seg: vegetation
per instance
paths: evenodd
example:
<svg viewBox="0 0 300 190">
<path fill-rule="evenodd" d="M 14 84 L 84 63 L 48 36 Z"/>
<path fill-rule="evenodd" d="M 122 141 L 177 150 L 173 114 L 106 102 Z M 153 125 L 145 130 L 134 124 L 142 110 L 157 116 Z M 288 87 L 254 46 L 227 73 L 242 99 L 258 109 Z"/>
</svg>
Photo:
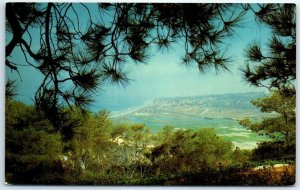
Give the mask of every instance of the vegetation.
<svg viewBox="0 0 300 190">
<path fill-rule="evenodd" d="M 247 118 L 240 121 L 240 124 L 254 131 L 262 134 L 266 134 L 274 139 L 271 143 L 263 142 L 253 153 L 262 159 L 267 158 L 277 159 L 284 157 L 289 157 L 295 159 L 296 147 L 296 91 L 295 87 L 296 71 L 296 29 L 295 6 L 290 4 L 278 5 L 270 5 L 265 7 L 263 14 L 260 12 L 255 12 L 259 21 L 269 26 L 272 30 L 273 35 L 267 45 L 269 51 L 263 51 L 259 44 L 251 44 L 247 50 L 247 57 L 250 62 L 258 62 L 256 66 L 247 65 L 244 71 L 244 74 L 247 81 L 256 86 L 269 88 L 270 96 L 260 99 L 251 101 L 256 107 L 260 107 L 262 112 L 273 112 L 278 114 L 277 117 L 265 119 L 259 122 L 252 122 Z"/>
<path fill-rule="evenodd" d="M 246 52 L 248 63 L 243 71 L 246 79 L 249 83 L 259 87 L 265 87 L 269 89 L 278 89 L 286 95 L 295 95 L 296 91 L 295 87 L 296 71 L 296 22 L 295 5 L 291 4 L 268 4 L 259 11 L 254 11 L 255 15 L 258 20 L 272 29 L 272 35 L 266 48 L 263 49 L 261 44 L 257 43 L 250 44 Z"/>
<path fill-rule="evenodd" d="M 5 153 L 5 162 L 6 180 L 8 183 L 12 182 L 24 184 L 31 183 L 44 183 L 53 181 L 55 182 L 59 176 L 63 168 L 59 167 L 58 163 L 62 150 L 62 146 L 61 135 L 54 130 L 50 122 L 42 117 L 39 113 L 36 113 L 35 109 L 31 106 L 27 106 L 22 103 L 10 99 L 6 99 L 6 105 L 5 109 L 6 117 L 6 128 L 5 133 L 6 137 L 5 142 L 6 146 Z"/>
<path fill-rule="evenodd" d="M 110 122 L 107 111 L 102 111 L 96 114 L 87 111 L 83 113 L 77 108 L 65 110 L 70 115 L 68 121 L 74 124 L 74 120 L 78 124 L 71 137 L 67 138 L 56 132 L 50 121 L 44 118 L 42 114 L 37 114 L 34 108 L 12 99 L 8 97 L 6 105 L 6 162 L 5 166 L 6 182 L 14 184 L 120 184 L 153 185 L 204 184 L 215 185 L 254 185 L 271 184 L 294 184 L 294 161 L 283 160 L 271 163 L 288 163 L 292 164 L 279 172 L 275 180 L 268 181 L 276 175 L 266 171 L 251 171 L 257 165 L 270 163 L 262 163 L 259 151 L 266 151 L 261 148 L 253 151 L 237 149 L 233 151 L 233 144 L 218 137 L 213 129 L 188 130 L 175 128 L 167 126 L 157 133 L 151 133 L 148 127 L 139 124 L 133 125 L 115 125 Z M 242 181 L 234 181 L 242 176 Z M 250 177 L 254 181 L 247 181 Z"/>
<path fill-rule="evenodd" d="M 261 144 L 254 152 L 260 159 L 272 158 L 273 159 L 285 157 L 290 157 L 290 159 L 295 159 L 296 149 L 296 112 L 295 114 L 296 96 L 291 96 L 287 97 L 283 95 L 278 91 L 273 91 L 272 95 L 265 98 L 259 99 L 252 101 L 253 104 L 261 108 L 261 111 L 266 112 L 274 112 L 279 115 L 276 117 L 265 119 L 259 122 L 253 123 L 248 117 L 240 121 L 240 124 L 247 128 L 260 134 L 266 134 L 274 140 L 270 142 L 265 142 Z"/>
<path fill-rule="evenodd" d="M 43 79 L 35 95 L 35 103 L 38 108 L 43 111 L 56 128 L 61 129 L 60 117 L 61 112 L 60 105 L 75 105 L 81 108 L 87 108 L 92 101 L 91 96 L 106 81 L 116 82 L 124 84 L 128 81 L 125 63 L 136 62 L 145 62 L 150 52 L 150 47 L 167 48 L 173 43 L 182 41 L 185 47 L 182 61 L 186 64 L 195 63 L 201 71 L 213 66 L 217 69 L 228 69 L 226 64 L 229 60 L 220 49 L 223 38 L 231 36 L 234 28 L 239 22 L 245 11 L 235 11 L 235 4 L 165 4 L 107 3 L 94 4 L 96 10 L 85 4 L 59 3 L 6 3 L 6 30 L 9 37 L 6 46 L 6 66 L 17 73 L 19 65 L 11 56 L 13 52 L 19 50 L 26 61 L 26 65 L 30 66 L 43 75 Z M 225 16 L 227 11 L 233 12 L 231 17 Z M 64 88 L 64 84 L 68 84 L 69 88 Z"/>
<path fill-rule="evenodd" d="M 241 121 L 240 120 L 240 124 L 252 130 L 261 134 L 266 134 L 276 140 L 282 140 L 291 143 L 295 143 L 295 132 L 296 112 L 295 114 L 296 96 L 286 97 L 280 94 L 279 91 L 273 91 L 272 95 L 265 98 L 253 100 L 252 102 L 255 106 L 260 107 L 262 112 L 274 112 L 278 114 L 278 117 L 265 119 L 258 123 L 252 123 L 248 118 Z"/>
<path fill-rule="evenodd" d="M 14 62 L 13 52 L 19 50 L 27 64 L 42 74 L 43 79 L 36 92 L 34 105 L 27 105 L 12 98 L 17 93 L 14 82 L 8 80 L 6 85 L 5 124 L 5 174 L 6 182 L 13 184 L 103 184 L 168 185 L 289 185 L 295 184 L 295 119 L 296 90 L 294 86 L 296 75 L 296 32 L 295 5 L 287 4 L 198 4 L 97 4 L 97 14 L 104 13 L 99 21 L 93 18 L 90 8 L 86 4 L 52 3 L 43 4 L 27 3 L 6 3 L 6 29 L 8 36 L 6 47 L 6 66 L 17 72 L 20 64 Z M 228 69 L 226 64 L 229 60 L 220 49 L 223 40 L 233 34 L 233 30 L 247 11 L 252 11 L 258 20 L 272 29 L 273 34 L 266 52 L 256 42 L 248 47 L 247 56 L 249 62 L 244 69 L 244 74 L 247 81 L 256 86 L 269 88 L 270 96 L 252 101 L 255 106 L 260 107 L 262 112 L 275 112 L 278 116 L 260 121 L 252 121 L 246 117 L 239 123 L 255 132 L 270 136 L 274 141 L 261 143 L 255 150 L 234 149 L 232 143 L 219 137 L 213 129 L 176 129 L 170 126 L 165 127 L 157 133 L 152 133 L 147 126 L 140 124 L 129 125 L 112 123 L 108 117 L 109 113 L 105 111 L 94 113 L 87 109 L 91 102 L 90 95 L 98 90 L 101 83 L 108 80 L 124 84 L 128 81 L 124 64 L 130 62 L 145 62 L 151 47 L 164 48 L 175 42 L 183 42 L 184 48 L 183 64 L 196 64 L 201 72 L 211 66 L 217 68 Z M 88 20 L 83 17 L 87 27 L 81 27 L 82 20 L 78 13 L 84 11 Z M 268 167 L 286 163 L 279 167 Z M 37 33 L 36 39 L 31 37 Z M 264 164 L 264 168 L 256 168 Z"/>
</svg>

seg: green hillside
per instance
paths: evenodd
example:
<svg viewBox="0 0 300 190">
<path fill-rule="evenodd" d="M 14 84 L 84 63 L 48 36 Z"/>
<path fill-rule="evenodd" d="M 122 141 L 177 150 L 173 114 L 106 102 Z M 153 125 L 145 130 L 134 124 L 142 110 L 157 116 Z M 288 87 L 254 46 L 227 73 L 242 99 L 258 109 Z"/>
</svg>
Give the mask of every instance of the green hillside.
<svg viewBox="0 0 300 190">
<path fill-rule="evenodd" d="M 134 108 L 115 113 L 112 113 L 112 118 L 115 123 L 140 123 L 149 126 L 153 132 L 157 132 L 163 127 L 168 125 L 173 126 L 176 128 L 190 128 L 194 129 L 205 128 L 215 128 L 218 135 L 233 142 L 238 147 L 247 149 L 256 147 L 256 143 L 262 141 L 269 139 L 265 136 L 261 136 L 246 129 L 238 124 L 238 120 L 246 117 L 250 117 L 254 119 L 259 120 L 263 118 L 272 116 L 274 114 L 264 114 L 260 112 L 260 110 L 251 104 L 251 100 L 264 96 L 264 93 L 254 93 L 241 93 L 229 94 L 213 95 L 190 97 L 163 98 L 154 100 L 146 106 L 135 109 Z"/>
</svg>

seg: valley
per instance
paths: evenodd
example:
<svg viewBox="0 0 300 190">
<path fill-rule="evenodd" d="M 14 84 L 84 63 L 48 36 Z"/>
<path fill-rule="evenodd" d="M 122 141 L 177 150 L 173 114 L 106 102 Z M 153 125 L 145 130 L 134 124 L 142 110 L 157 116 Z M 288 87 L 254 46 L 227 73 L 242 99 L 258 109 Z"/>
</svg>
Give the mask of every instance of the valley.
<svg viewBox="0 0 300 190">
<path fill-rule="evenodd" d="M 250 92 L 252 93 L 240 93 L 187 97 L 163 98 L 150 101 L 140 106 L 131 108 L 121 111 L 111 112 L 111 119 L 117 123 L 129 123 L 127 124 L 139 123 L 144 124 L 151 128 L 152 132 L 157 132 L 165 126 L 172 126 L 176 128 L 186 129 L 213 128 L 216 130 L 217 134 L 227 140 L 232 141 L 235 146 L 244 149 L 251 149 L 257 146 L 257 142 L 265 141 L 269 139 L 268 137 L 259 135 L 239 125 L 238 121 L 243 118 L 248 117 L 254 120 L 260 120 L 266 117 L 271 117 L 275 114 L 268 114 L 260 112 L 260 110 L 251 104 L 250 101 L 257 98 L 264 97 L 263 93 Z"/>
</svg>

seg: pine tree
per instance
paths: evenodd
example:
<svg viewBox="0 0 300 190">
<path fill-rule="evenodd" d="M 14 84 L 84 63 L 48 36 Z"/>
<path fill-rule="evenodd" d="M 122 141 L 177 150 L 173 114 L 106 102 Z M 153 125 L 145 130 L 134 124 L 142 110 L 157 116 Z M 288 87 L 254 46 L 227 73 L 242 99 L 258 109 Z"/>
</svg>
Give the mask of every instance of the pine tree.
<svg viewBox="0 0 300 190">
<path fill-rule="evenodd" d="M 278 89 L 281 93 L 285 93 L 285 95 L 295 95 L 296 91 L 295 87 L 296 73 L 296 6 L 293 4 L 267 4 L 263 6 L 262 5 L 259 11 L 255 11 L 252 9 L 257 19 L 264 24 L 271 28 L 272 32 L 272 36 L 269 40 L 266 50 L 263 49 L 261 45 L 257 42 L 250 44 L 246 52 L 248 61 L 249 61 L 244 70 L 244 76 L 249 83 L 260 87 L 266 87 L 269 89 Z"/>
<path fill-rule="evenodd" d="M 224 39 L 232 35 L 234 27 L 238 25 L 245 10 L 235 8 L 240 5 L 230 4 L 183 4 L 121 3 L 78 4 L 70 3 L 6 3 L 6 32 L 12 36 L 6 45 L 6 66 L 14 71 L 18 72 L 18 66 L 24 63 L 15 63 L 11 56 L 14 51 L 21 50 L 25 64 L 34 68 L 43 75 L 43 80 L 35 95 L 35 101 L 38 109 L 43 110 L 54 124 L 58 126 L 60 107 L 67 105 L 75 105 L 82 108 L 88 107 L 92 103 L 91 95 L 98 90 L 106 80 L 123 84 L 128 82 L 126 67 L 132 62 L 146 62 L 151 52 L 151 47 L 166 48 L 176 42 L 183 41 L 185 54 L 181 61 L 185 64 L 196 64 L 201 71 L 211 67 L 226 69 L 229 59 L 220 48 Z M 87 15 L 81 17 L 79 13 Z M 84 23 L 86 27 L 80 26 Z M 93 10 L 97 6 L 97 11 Z"/>
</svg>

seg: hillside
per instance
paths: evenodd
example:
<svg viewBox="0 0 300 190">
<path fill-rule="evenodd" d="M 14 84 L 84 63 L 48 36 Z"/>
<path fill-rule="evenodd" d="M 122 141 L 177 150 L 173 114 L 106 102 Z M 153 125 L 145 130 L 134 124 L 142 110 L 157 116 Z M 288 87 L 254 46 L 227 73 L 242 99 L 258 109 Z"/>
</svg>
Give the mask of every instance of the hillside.
<svg viewBox="0 0 300 190">
<path fill-rule="evenodd" d="M 265 96 L 263 93 L 250 92 L 252 93 L 238 93 L 230 94 L 210 95 L 190 97 L 185 97 L 165 98 L 157 99 L 143 106 L 128 109 L 123 111 L 117 112 L 112 112 L 112 118 L 118 118 L 143 115 L 145 116 L 149 115 L 166 116 L 190 116 L 209 119 L 211 118 L 228 119 L 232 119 L 236 120 L 244 117 L 257 118 L 265 117 L 269 115 L 261 113 L 259 109 L 254 106 L 250 103 L 251 100 Z"/>
<path fill-rule="evenodd" d="M 254 106 L 250 103 L 251 100 L 265 96 L 261 93 L 236 93 L 234 94 L 226 94 L 189 97 L 163 98 L 154 100 L 138 107 L 130 108 L 126 110 L 118 112 L 112 112 L 111 119 L 117 123 L 141 123 L 150 127 L 153 132 L 157 132 L 163 127 L 167 125 L 177 128 L 191 129 L 208 128 L 215 128 L 218 135 L 232 142 L 238 147 L 247 149 L 256 147 L 257 143 L 269 139 L 265 136 L 260 136 L 239 125 L 238 120 L 244 117 L 250 117 L 255 120 L 259 120 L 263 117 L 270 117 L 272 114 L 261 113 L 259 109 Z"/>
</svg>

